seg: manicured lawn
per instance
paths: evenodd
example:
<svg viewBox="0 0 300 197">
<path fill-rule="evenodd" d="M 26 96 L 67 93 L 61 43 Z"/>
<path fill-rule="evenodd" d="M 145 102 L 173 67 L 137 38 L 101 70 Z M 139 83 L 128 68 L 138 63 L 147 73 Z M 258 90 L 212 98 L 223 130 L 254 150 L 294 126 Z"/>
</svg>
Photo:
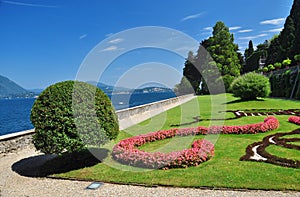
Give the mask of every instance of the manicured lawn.
<svg viewBox="0 0 300 197">
<path fill-rule="evenodd" d="M 191 167 L 184 169 L 156 170 L 148 170 L 122 165 L 111 159 L 110 154 L 105 158 L 103 162 L 92 166 L 59 174 L 51 175 L 57 177 L 123 183 L 133 183 L 149 185 L 163 185 L 183 187 L 235 188 L 279 190 L 296 190 L 300 191 L 300 169 L 288 168 L 262 162 L 244 161 L 238 160 L 243 156 L 248 145 L 262 140 L 265 136 L 279 132 L 289 132 L 300 127 L 287 121 L 289 116 L 285 115 L 277 115 L 276 118 L 280 121 L 280 126 L 277 130 L 261 134 L 243 135 L 222 135 L 177 137 L 144 145 L 140 148 L 145 151 L 158 152 L 156 151 L 169 152 L 189 148 L 194 139 L 205 139 L 215 142 L 215 156 L 210 160 L 196 167 Z M 115 143 L 120 140 L 131 136 L 155 131 L 163 129 L 171 129 L 170 125 L 175 124 L 186 123 L 194 121 L 193 117 L 200 116 L 204 119 L 217 118 L 231 118 L 235 117 L 233 113 L 226 113 L 225 110 L 269 109 L 299 109 L 299 101 L 275 99 L 270 98 L 263 100 L 243 102 L 238 102 L 237 99 L 228 94 L 227 95 L 207 96 L 200 96 L 193 100 L 179 107 L 174 108 L 140 124 L 122 131 L 116 141 L 103 147 L 110 150 Z M 225 124 L 226 125 L 241 125 L 262 122 L 266 116 L 249 117 L 223 121 L 202 121 L 181 127 L 194 127 L 200 125 L 204 126 Z M 271 146 L 267 150 L 278 156 L 299 160 L 299 151 L 287 149 L 276 146 Z M 223 102 L 224 96 L 228 99 Z M 292 137 L 299 137 L 299 134 Z M 50 161 L 47 165 L 51 166 Z"/>
</svg>

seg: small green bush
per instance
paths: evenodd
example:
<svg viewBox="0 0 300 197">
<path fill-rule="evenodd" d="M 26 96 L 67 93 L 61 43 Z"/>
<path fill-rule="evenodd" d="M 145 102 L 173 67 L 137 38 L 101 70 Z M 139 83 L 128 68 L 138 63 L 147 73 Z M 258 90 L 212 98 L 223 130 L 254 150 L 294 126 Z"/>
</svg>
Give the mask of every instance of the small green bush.
<svg viewBox="0 0 300 197">
<path fill-rule="evenodd" d="M 268 72 L 270 70 L 266 67 L 264 67 L 263 70 L 263 72 Z"/>
<path fill-rule="evenodd" d="M 278 69 L 282 67 L 282 64 L 279 62 L 277 62 L 274 64 L 275 68 L 279 68 Z"/>
<path fill-rule="evenodd" d="M 294 56 L 294 59 L 296 62 L 300 62 L 300 54 L 298 54 Z"/>
<path fill-rule="evenodd" d="M 254 100 L 258 98 L 256 97 L 265 97 L 269 96 L 270 92 L 270 83 L 268 78 L 262 75 L 255 73 L 248 73 L 235 79 L 231 85 L 231 90 L 232 92 L 235 97 L 240 97 L 242 101 L 243 100 Z"/>
<path fill-rule="evenodd" d="M 292 61 L 288 58 L 284 60 L 283 59 L 282 65 L 287 66 L 289 66 L 290 65 Z"/>
<path fill-rule="evenodd" d="M 65 81 L 50 86 L 41 93 L 35 102 L 31 111 L 31 120 L 35 128 L 35 134 L 33 137 L 33 142 L 37 150 L 40 150 L 47 154 L 60 154 L 66 152 L 75 152 L 80 151 L 89 146 L 99 146 L 111 140 L 116 138 L 119 132 L 119 127 L 116 114 L 109 98 L 98 88 L 92 85 L 83 82 Z"/>
<path fill-rule="evenodd" d="M 275 69 L 274 65 L 270 64 L 269 66 L 268 64 L 268 70 L 271 71 L 275 70 Z"/>
</svg>

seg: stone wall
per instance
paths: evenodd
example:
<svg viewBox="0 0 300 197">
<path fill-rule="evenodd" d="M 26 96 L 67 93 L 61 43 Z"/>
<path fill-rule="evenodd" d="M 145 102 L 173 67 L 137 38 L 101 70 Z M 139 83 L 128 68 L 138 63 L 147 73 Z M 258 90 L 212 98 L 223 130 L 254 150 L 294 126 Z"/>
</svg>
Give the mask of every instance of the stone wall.
<svg viewBox="0 0 300 197">
<path fill-rule="evenodd" d="M 120 131 L 152 117 L 167 110 L 193 99 L 195 95 L 189 94 L 191 95 L 186 95 L 169 99 L 164 100 L 143 105 L 127 109 L 117 111 L 116 113 L 119 119 Z M 0 136 L 0 155 L 4 155 L 10 152 L 13 152 L 28 147 L 33 146 L 32 141 L 32 136 L 34 133 L 34 129 L 30 130 L 24 131 L 11 134 Z"/>
<path fill-rule="evenodd" d="M 7 154 L 7 153 L 16 151 L 22 149 L 32 146 L 33 146 L 32 141 L 32 136 L 34 132 L 33 128 L 32 130 L 29 130 L 15 133 L 2 136 L 0 136 L 0 155 Z"/>
<path fill-rule="evenodd" d="M 196 97 L 192 94 L 188 94 L 190 95 L 185 95 L 168 99 L 143 105 L 138 106 L 131 108 L 121 110 L 117 111 L 118 118 L 119 120 L 120 130 L 122 130 L 148 119 L 156 115 L 175 107 L 180 105 L 191 100 Z"/>
</svg>

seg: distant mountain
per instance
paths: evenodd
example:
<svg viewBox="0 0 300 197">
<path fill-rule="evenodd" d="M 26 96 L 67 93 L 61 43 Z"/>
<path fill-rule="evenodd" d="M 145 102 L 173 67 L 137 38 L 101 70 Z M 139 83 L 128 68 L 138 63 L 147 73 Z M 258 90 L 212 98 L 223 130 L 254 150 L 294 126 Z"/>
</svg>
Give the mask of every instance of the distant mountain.
<svg viewBox="0 0 300 197">
<path fill-rule="evenodd" d="M 125 93 L 133 91 L 131 89 L 122 87 L 116 87 L 102 83 L 93 81 L 88 81 L 87 83 L 91 84 L 98 87 L 104 92 L 110 94 L 108 93 L 116 92 L 120 93 L 121 92 L 125 92 Z"/>
<path fill-rule="evenodd" d="M 45 89 L 28 89 L 28 91 L 38 94 L 43 93 L 41 92 Z"/>
<path fill-rule="evenodd" d="M 136 89 L 135 88 L 134 93 L 162 93 L 169 92 L 173 92 L 173 90 L 169 88 L 159 87 L 144 87 L 146 88 Z"/>
<path fill-rule="evenodd" d="M 34 97 L 36 94 L 25 89 L 20 86 L 14 82 L 9 79 L 5 77 L 0 75 L 0 98 L 21 98 Z"/>
<path fill-rule="evenodd" d="M 94 85 L 98 87 L 104 92 L 108 94 L 115 93 L 152 93 L 157 92 L 155 93 L 169 92 L 173 92 L 172 89 L 161 87 L 146 87 L 138 89 L 133 89 L 122 87 L 116 87 L 102 83 L 93 81 L 88 81 L 87 83 Z"/>
</svg>

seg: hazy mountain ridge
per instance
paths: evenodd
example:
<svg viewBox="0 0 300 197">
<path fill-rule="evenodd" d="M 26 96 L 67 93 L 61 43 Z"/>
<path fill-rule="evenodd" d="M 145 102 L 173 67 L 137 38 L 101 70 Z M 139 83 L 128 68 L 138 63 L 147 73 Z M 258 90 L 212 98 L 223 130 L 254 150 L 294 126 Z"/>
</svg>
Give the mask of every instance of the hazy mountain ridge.
<svg viewBox="0 0 300 197">
<path fill-rule="evenodd" d="M 25 98 L 32 97 L 36 96 L 36 94 L 23 88 L 11 80 L 6 77 L 0 75 L 0 98 Z"/>
<path fill-rule="evenodd" d="M 108 94 L 112 94 L 112 93 L 116 94 L 121 93 L 152 93 L 157 92 L 155 93 L 169 92 L 173 92 L 173 90 L 169 88 L 161 87 L 155 87 L 157 86 L 141 88 L 137 89 L 133 89 L 122 87 L 120 87 L 116 86 L 116 87 L 102 83 L 93 81 L 88 81 L 87 83 L 94 85 L 101 89 L 104 92 Z"/>
<path fill-rule="evenodd" d="M 0 98 L 31 98 L 39 95 L 43 90 L 44 89 L 37 89 L 27 90 L 22 87 L 14 82 L 8 78 L 0 75 Z M 172 89 L 163 87 L 157 87 L 155 86 L 136 89 L 132 89 L 123 87 L 116 87 L 102 83 L 98 82 L 90 81 L 86 83 L 88 83 L 94 85 L 98 87 L 104 92 L 107 94 L 131 94 L 154 93 L 173 92 Z"/>
</svg>

